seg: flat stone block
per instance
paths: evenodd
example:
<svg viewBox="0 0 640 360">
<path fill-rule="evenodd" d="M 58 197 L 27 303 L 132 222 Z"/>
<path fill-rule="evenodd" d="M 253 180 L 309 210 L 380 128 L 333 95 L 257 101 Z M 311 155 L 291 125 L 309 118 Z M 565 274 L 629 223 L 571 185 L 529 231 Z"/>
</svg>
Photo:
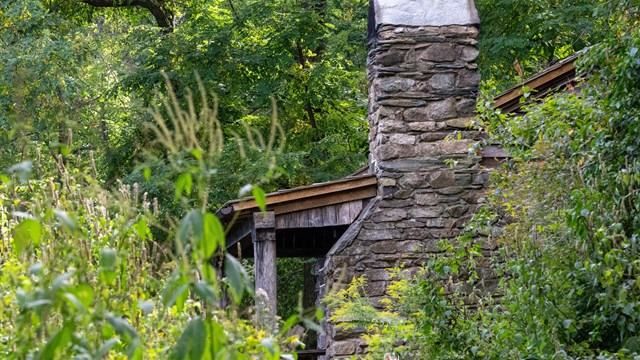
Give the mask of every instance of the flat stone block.
<svg viewBox="0 0 640 360">
<path fill-rule="evenodd" d="M 470 146 L 475 142 L 469 139 L 455 140 L 448 140 L 446 139 L 437 141 L 420 143 L 415 146 L 415 150 L 413 152 L 414 156 L 434 156 L 457 155 L 463 155 L 468 153 Z"/>
<path fill-rule="evenodd" d="M 389 78 L 384 78 L 374 81 L 374 89 L 377 89 L 379 91 L 389 93 L 406 92 L 413 88 L 415 84 L 415 80 L 410 79 L 406 78 L 394 77 L 387 77 Z"/>
<path fill-rule="evenodd" d="M 437 194 L 433 193 L 426 193 L 424 194 L 415 194 L 415 196 L 414 196 L 416 204 L 421 205 L 435 205 L 439 203 L 439 200 Z"/>
<path fill-rule="evenodd" d="M 401 178 L 400 178 L 398 182 L 400 186 L 404 188 L 413 189 L 425 186 L 426 182 L 424 176 L 418 173 L 408 173 Z"/>
<path fill-rule="evenodd" d="M 455 74 L 435 74 L 428 82 L 429 86 L 434 90 L 438 90 L 453 89 L 455 86 Z"/>
<path fill-rule="evenodd" d="M 377 269 L 369 271 L 365 274 L 365 276 L 369 281 L 386 281 L 390 280 L 390 276 L 389 272 L 385 269 Z"/>
<path fill-rule="evenodd" d="M 458 129 L 464 129 L 473 128 L 473 123 L 475 119 L 474 117 L 464 117 L 460 118 L 457 118 L 444 121 L 446 125 L 451 128 Z"/>
<path fill-rule="evenodd" d="M 426 101 L 418 99 L 402 98 L 395 98 L 391 99 L 387 99 L 378 101 L 378 104 L 382 106 L 410 107 L 417 107 L 424 106 L 428 103 Z"/>
<path fill-rule="evenodd" d="M 382 241 L 372 244 L 370 248 L 373 253 L 378 254 L 393 254 L 397 252 L 397 243 L 394 239 L 394 241 Z"/>
<path fill-rule="evenodd" d="M 479 49 L 477 47 L 468 45 L 462 47 L 461 54 L 460 58 L 465 61 L 471 62 L 476 60 L 478 57 L 479 53 Z"/>
<path fill-rule="evenodd" d="M 414 145 L 416 142 L 416 136 L 412 135 L 404 134 L 394 134 L 389 137 L 389 142 L 393 144 L 406 145 Z"/>
<path fill-rule="evenodd" d="M 382 209 L 377 211 L 373 214 L 372 219 L 375 222 L 393 222 L 402 220 L 407 217 L 407 211 L 403 209 L 390 209 Z"/>
<path fill-rule="evenodd" d="M 405 122 L 397 120 L 392 120 L 388 118 L 384 118 L 379 120 L 378 125 L 378 130 L 383 133 L 400 132 L 404 132 L 410 129 Z"/>
<path fill-rule="evenodd" d="M 454 98 L 447 98 L 447 99 L 430 103 L 428 111 L 428 120 L 443 120 L 455 117 L 456 116 L 456 112 L 455 108 L 456 104 Z"/>
<path fill-rule="evenodd" d="M 387 240 L 392 240 L 402 238 L 403 230 L 399 229 L 378 229 L 374 230 L 362 229 L 358 236 L 358 239 L 370 241 Z"/>
<path fill-rule="evenodd" d="M 464 188 L 463 188 L 459 186 L 449 186 L 451 187 L 447 187 L 435 190 L 438 194 L 449 195 L 453 195 L 461 193 L 464 191 Z"/>
<path fill-rule="evenodd" d="M 385 66 L 389 66 L 399 64 L 404 62 L 405 56 L 405 52 L 386 52 L 380 54 L 376 56 L 376 63 Z"/>
<path fill-rule="evenodd" d="M 439 216 L 442 214 L 443 210 L 442 208 L 433 206 L 435 207 L 425 207 L 413 208 L 409 210 L 409 216 L 414 219 L 419 218 L 434 218 Z"/>
<path fill-rule="evenodd" d="M 454 45 L 450 43 L 439 43 L 431 46 L 419 53 L 418 57 L 420 60 L 436 62 L 451 62 L 455 61 L 458 56 L 456 49 Z"/>
<path fill-rule="evenodd" d="M 397 184 L 396 180 L 392 178 L 383 177 L 378 180 L 378 185 L 385 187 L 394 186 Z"/>
<path fill-rule="evenodd" d="M 444 170 L 442 171 L 436 171 L 429 175 L 429 183 L 432 189 L 439 189 L 449 187 L 455 185 L 455 173 L 450 170 Z"/>
<path fill-rule="evenodd" d="M 474 70 L 470 70 L 466 69 L 461 71 L 458 75 L 456 86 L 461 88 L 470 87 L 477 87 L 480 82 L 480 74 Z"/>
</svg>

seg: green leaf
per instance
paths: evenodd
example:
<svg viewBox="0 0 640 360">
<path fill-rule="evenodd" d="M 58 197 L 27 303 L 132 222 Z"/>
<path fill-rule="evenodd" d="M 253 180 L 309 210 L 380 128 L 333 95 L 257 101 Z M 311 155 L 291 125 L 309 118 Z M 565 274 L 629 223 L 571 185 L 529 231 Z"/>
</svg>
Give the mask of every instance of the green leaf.
<svg viewBox="0 0 640 360">
<path fill-rule="evenodd" d="M 151 177 L 152 173 L 150 168 L 144 168 L 143 171 L 143 176 L 146 181 L 149 181 Z"/>
<path fill-rule="evenodd" d="M 182 195 L 183 190 L 188 197 L 191 193 L 193 184 L 192 177 L 191 173 L 186 172 L 188 173 L 184 173 L 180 174 L 175 182 L 175 192 L 174 201 L 179 200 Z"/>
<path fill-rule="evenodd" d="M 252 189 L 252 194 L 261 212 L 266 212 L 266 195 L 265 191 L 261 188 L 255 185 Z"/>
<path fill-rule="evenodd" d="M 225 271 L 226 281 L 230 287 L 230 291 L 232 298 L 236 303 L 240 303 L 242 299 L 243 294 L 249 282 L 248 274 L 240 262 L 236 258 L 229 254 L 225 254 L 225 262 L 224 267 Z"/>
<path fill-rule="evenodd" d="M 41 223 L 35 220 L 29 219 L 25 219 L 17 226 L 13 230 L 13 236 L 14 240 L 13 243 L 15 248 L 16 254 L 20 255 L 23 251 L 31 245 L 39 245 L 42 237 L 42 227 Z"/>
<path fill-rule="evenodd" d="M 54 359 L 57 352 L 67 346 L 71 339 L 71 331 L 68 327 L 64 327 L 61 329 L 52 336 L 40 353 L 37 360 L 47 360 Z"/>
<path fill-rule="evenodd" d="M 102 359 L 106 357 L 111 349 L 119 342 L 119 338 L 115 337 L 117 338 L 112 338 L 106 341 L 105 342 L 97 351 L 95 355 L 96 360 L 97 359 Z"/>
<path fill-rule="evenodd" d="M 188 325 L 170 354 L 170 359 L 175 360 L 198 360 L 202 359 L 205 349 L 207 341 L 207 333 L 204 321 L 200 318 L 194 318 Z"/>
<path fill-rule="evenodd" d="M 101 269 L 110 270 L 115 269 L 116 265 L 117 258 L 117 254 L 116 250 L 108 248 L 105 248 L 100 250 L 100 265 Z"/>
<path fill-rule="evenodd" d="M 202 253 L 202 259 L 209 259 L 218 248 L 224 248 L 225 238 L 224 227 L 218 218 L 213 214 L 207 212 L 204 216 L 203 223 L 204 221 L 204 231 L 202 239 L 200 242 L 200 246 Z"/>
<path fill-rule="evenodd" d="M 203 237 L 204 229 L 204 220 L 202 212 L 194 209 L 189 212 L 182 220 L 177 232 L 178 236 L 178 240 L 185 246 L 189 243 L 190 235 L 193 235 L 197 242 Z"/>
<path fill-rule="evenodd" d="M 54 303 L 51 300 L 47 299 L 37 299 L 39 300 L 35 300 L 31 301 L 25 305 L 26 310 L 27 309 L 31 309 L 36 308 L 41 306 L 50 305 Z"/>
<path fill-rule="evenodd" d="M 218 297 L 215 291 L 212 286 L 203 281 L 198 281 L 191 286 L 193 290 L 201 299 L 210 304 L 216 304 L 218 301 Z"/>
<path fill-rule="evenodd" d="M 85 283 L 81 283 L 73 287 L 70 291 L 86 308 L 90 307 L 93 302 L 94 298 L 94 291 L 91 285 Z"/>
<path fill-rule="evenodd" d="M 58 220 L 63 227 L 72 233 L 77 233 L 78 229 L 76 222 L 71 218 L 67 212 L 61 210 L 55 209 L 54 212 L 55 215 Z"/>
<path fill-rule="evenodd" d="M 146 240 L 148 234 L 150 233 L 148 225 L 146 218 L 142 217 L 140 217 L 140 218 L 136 223 L 134 227 L 138 236 L 141 240 Z"/>
<path fill-rule="evenodd" d="M 84 304 L 73 294 L 68 292 L 63 295 L 63 296 L 67 301 L 70 304 L 77 310 L 81 311 L 85 311 L 85 307 Z"/>
<path fill-rule="evenodd" d="M 106 319 L 116 333 L 122 337 L 128 339 L 134 339 L 139 337 L 137 332 L 125 319 L 111 315 L 106 315 Z"/>
<path fill-rule="evenodd" d="M 299 322 L 299 317 L 295 315 L 291 315 L 284 323 L 279 331 L 281 334 L 285 334 Z"/>
</svg>

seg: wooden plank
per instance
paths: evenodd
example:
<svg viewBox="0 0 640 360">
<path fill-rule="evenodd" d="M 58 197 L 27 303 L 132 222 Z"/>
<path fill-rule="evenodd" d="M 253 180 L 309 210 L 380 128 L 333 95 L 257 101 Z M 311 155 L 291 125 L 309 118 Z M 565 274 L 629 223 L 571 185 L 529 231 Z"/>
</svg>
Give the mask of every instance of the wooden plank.
<svg viewBox="0 0 640 360">
<path fill-rule="evenodd" d="M 331 205 L 329 206 L 321 207 L 323 215 L 323 226 L 332 226 L 337 224 L 337 216 L 338 210 L 336 205 Z"/>
<path fill-rule="evenodd" d="M 323 225 L 323 212 L 321 208 L 313 208 L 308 210 L 309 212 L 309 227 L 322 227 Z"/>
<path fill-rule="evenodd" d="M 255 278 L 256 300 L 258 307 L 266 306 L 270 316 L 275 316 L 276 312 L 277 291 L 276 284 L 277 277 L 276 260 L 276 244 L 275 221 L 275 215 L 273 212 L 261 213 L 253 213 L 253 218 L 252 239 L 254 247 L 254 256 Z M 258 289 L 262 289 L 266 295 L 266 299 L 258 295 Z"/>
<path fill-rule="evenodd" d="M 277 205 L 273 207 L 273 211 L 277 214 L 276 215 L 304 210 L 312 208 L 338 204 L 355 200 L 359 200 L 367 198 L 374 198 L 377 194 L 377 187 L 372 186 L 368 187 L 341 193 L 332 194 L 304 199 L 304 201 L 296 201 Z"/>
<path fill-rule="evenodd" d="M 337 224 L 340 225 L 346 225 L 351 224 L 351 220 L 350 216 L 349 209 L 350 208 L 349 203 L 341 203 L 339 207 L 337 217 Z"/>
<path fill-rule="evenodd" d="M 271 205 L 289 201 L 304 199 L 311 197 L 356 189 L 373 185 L 377 185 L 377 178 L 373 175 L 367 175 L 365 176 L 334 182 L 309 186 L 270 194 L 267 195 L 266 205 Z M 235 212 L 258 207 L 254 199 L 249 199 L 231 204 Z"/>
<path fill-rule="evenodd" d="M 362 205 L 362 201 L 354 201 L 349 203 L 349 208 L 350 224 L 353 223 L 358 216 L 362 210 L 363 209 Z"/>
<path fill-rule="evenodd" d="M 238 222 L 229 232 L 226 236 L 226 244 L 227 248 L 228 248 L 236 244 L 251 235 L 251 225 L 246 222 Z"/>
</svg>

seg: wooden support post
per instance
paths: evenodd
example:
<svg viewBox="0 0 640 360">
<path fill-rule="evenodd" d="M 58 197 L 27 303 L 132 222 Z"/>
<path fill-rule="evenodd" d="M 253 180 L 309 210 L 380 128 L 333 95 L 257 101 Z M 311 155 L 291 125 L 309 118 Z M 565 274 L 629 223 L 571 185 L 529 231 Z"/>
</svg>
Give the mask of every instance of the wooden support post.
<svg viewBox="0 0 640 360">
<path fill-rule="evenodd" d="M 276 314 L 277 291 L 276 284 L 277 273 L 276 268 L 276 245 L 275 222 L 275 215 L 273 211 L 263 213 L 259 212 L 253 213 L 253 226 L 251 231 L 254 248 L 255 285 L 256 293 L 260 289 L 264 290 L 268 298 L 266 304 L 270 315 L 275 316 Z M 261 299 L 257 299 L 260 304 Z"/>
</svg>

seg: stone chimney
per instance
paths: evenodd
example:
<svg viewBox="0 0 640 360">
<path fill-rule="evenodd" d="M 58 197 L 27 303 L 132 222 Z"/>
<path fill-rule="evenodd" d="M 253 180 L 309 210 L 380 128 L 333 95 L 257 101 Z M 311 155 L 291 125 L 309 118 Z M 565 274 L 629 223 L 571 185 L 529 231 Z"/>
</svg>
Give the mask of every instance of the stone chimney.
<svg viewBox="0 0 640 360">
<path fill-rule="evenodd" d="M 370 151 L 371 170 L 377 175 L 379 187 L 378 197 L 374 199 L 328 254 L 324 270 L 325 288 L 330 291 L 347 285 L 353 277 L 365 276 L 367 280 L 367 294 L 376 304 L 387 295 L 389 276 L 386 269 L 402 265 L 409 270 L 419 268 L 429 255 L 438 252 L 437 243 L 443 239 L 456 239 L 484 197 L 485 172 L 478 169 L 480 158 L 469 152 L 470 146 L 480 138 L 479 132 L 467 126 L 473 119 L 480 78 L 475 61 L 478 55 L 477 42 L 479 20 L 473 0 L 371 0 L 375 21 L 372 28 L 368 61 L 369 93 Z M 364 352 L 358 333 L 341 331 L 331 324 L 327 324 L 326 350 L 328 359 L 344 358 Z"/>
</svg>

